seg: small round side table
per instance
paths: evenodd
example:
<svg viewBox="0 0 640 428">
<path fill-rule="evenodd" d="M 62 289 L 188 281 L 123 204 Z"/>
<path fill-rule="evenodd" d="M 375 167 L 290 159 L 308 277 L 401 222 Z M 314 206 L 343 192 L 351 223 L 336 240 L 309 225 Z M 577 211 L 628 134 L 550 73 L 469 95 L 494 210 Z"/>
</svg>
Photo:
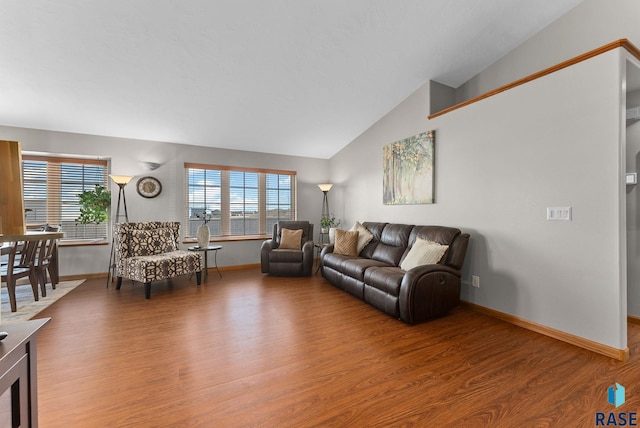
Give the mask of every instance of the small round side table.
<svg viewBox="0 0 640 428">
<path fill-rule="evenodd" d="M 204 252 L 204 272 L 203 277 L 207 279 L 208 273 L 208 252 L 213 250 L 214 254 L 214 266 L 218 273 L 220 278 L 222 278 L 222 275 L 218 267 L 217 262 L 217 256 L 218 250 L 222 249 L 222 245 L 210 245 L 206 247 L 192 246 L 187 248 L 190 251 L 199 251 Z"/>
</svg>

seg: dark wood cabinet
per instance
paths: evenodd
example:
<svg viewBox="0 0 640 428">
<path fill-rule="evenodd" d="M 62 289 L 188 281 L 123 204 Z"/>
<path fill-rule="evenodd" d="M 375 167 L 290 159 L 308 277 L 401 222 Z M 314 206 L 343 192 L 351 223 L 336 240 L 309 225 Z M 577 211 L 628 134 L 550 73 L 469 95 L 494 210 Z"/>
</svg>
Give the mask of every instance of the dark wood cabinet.
<svg viewBox="0 0 640 428">
<path fill-rule="evenodd" d="M 0 325 L 0 330 L 6 331 L 8 335 L 4 340 L 0 341 L 0 427 L 38 427 L 37 386 L 37 366 L 36 337 L 39 330 L 50 321 L 50 317 L 20 323 Z"/>
</svg>

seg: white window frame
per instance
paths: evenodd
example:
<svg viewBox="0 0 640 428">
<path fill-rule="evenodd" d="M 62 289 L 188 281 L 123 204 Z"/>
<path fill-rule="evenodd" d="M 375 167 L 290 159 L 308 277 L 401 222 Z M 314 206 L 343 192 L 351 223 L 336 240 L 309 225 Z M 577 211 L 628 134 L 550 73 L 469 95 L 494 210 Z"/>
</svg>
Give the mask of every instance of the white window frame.
<svg viewBox="0 0 640 428">
<path fill-rule="evenodd" d="M 92 190 L 97 183 L 109 190 L 108 176 L 109 162 L 103 159 L 76 157 L 69 157 L 23 153 L 22 158 L 23 191 L 25 210 L 32 209 L 25 214 L 27 227 L 31 229 L 47 224 L 54 225 L 61 225 L 61 232 L 65 235 L 61 240 L 61 245 L 77 242 L 85 244 L 102 244 L 107 242 L 108 236 L 108 221 L 97 224 L 82 225 L 74 220 L 79 216 L 80 203 L 76 195 L 84 190 Z M 82 166 L 79 175 L 65 175 L 65 167 L 71 167 Z M 46 167 L 44 172 L 41 168 L 28 168 L 35 162 Z M 46 189 L 43 193 L 42 186 Z"/>
<path fill-rule="evenodd" d="M 213 216 L 209 223 L 212 240 L 229 239 L 252 239 L 270 237 L 273 229 L 273 224 L 281 220 L 293 220 L 297 219 L 296 210 L 297 195 L 296 186 L 296 171 L 235 167 L 184 162 L 185 174 L 185 241 L 195 240 L 197 226 L 203 224 L 202 219 L 195 216 L 205 210 Z M 243 185 L 238 185 L 238 177 L 245 175 Z M 193 183 L 193 180 L 201 177 L 208 182 Z M 241 223 L 243 230 L 239 233 Z M 238 195 L 244 193 L 244 198 Z"/>
</svg>

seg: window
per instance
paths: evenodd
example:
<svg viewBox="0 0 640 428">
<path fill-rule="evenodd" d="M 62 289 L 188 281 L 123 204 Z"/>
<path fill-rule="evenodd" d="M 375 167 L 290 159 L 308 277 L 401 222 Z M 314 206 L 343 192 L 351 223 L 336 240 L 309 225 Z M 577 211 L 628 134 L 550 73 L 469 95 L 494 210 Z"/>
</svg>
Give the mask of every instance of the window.
<svg viewBox="0 0 640 428">
<path fill-rule="evenodd" d="M 295 220 L 296 182 L 296 173 L 292 171 L 281 171 L 241 168 L 185 163 L 186 207 L 185 217 L 187 226 L 185 234 L 185 238 L 192 238 L 196 236 L 198 226 L 202 224 L 202 215 L 205 210 L 210 219 L 208 224 L 212 236 L 270 236 L 274 224 L 281 220 Z"/>
<path fill-rule="evenodd" d="M 77 195 L 85 190 L 93 190 L 97 184 L 108 188 L 107 161 L 103 160 L 64 158 L 28 155 L 23 155 L 23 191 L 26 214 L 26 221 L 28 225 L 35 225 L 50 224 L 61 225 L 61 230 L 64 234 L 63 240 L 96 240 L 103 241 L 107 239 L 107 223 L 89 224 L 82 224 L 76 221 L 80 214 L 80 208 L 79 199 Z"/>
</svg>

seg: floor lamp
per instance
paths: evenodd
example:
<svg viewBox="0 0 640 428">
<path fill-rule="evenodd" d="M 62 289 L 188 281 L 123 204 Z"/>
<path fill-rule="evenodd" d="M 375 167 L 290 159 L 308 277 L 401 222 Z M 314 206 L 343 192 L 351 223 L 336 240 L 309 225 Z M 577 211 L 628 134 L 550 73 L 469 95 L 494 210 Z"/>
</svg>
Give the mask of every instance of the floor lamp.
<svg viewBox="0 0 640 428">
<path fill-rule="evenodd" d="M 116 213 L 114 224 L 119 222 L 121 202 L 123 203 L 125 221 L 128 222 L 128 215 L 126 203 L 126 196 L 123 188 L 128 184 L 133 177 L 129 176 L 110 175 L 111 179 L 117 184 L 119 189 Z M 110 256 L 107 279 L 107 288 L 114 275 L 115 269 L 115 237 L 112 230 L 112 240 Z"/>
<path fill-rule="evenodd" d="M 324 218 L 329 218 L 330 216 L 329 212 L 328 195 L 329 190 L 332 188 L 333 184 L 327 184 L 318 184 L 318 186 L 323 193 L 324 195 L 323 202 L 321 219 Z"/>
<path fill-rule="evenodd" d="M 323 243 L 323 237 L 328 236 L 328 232 L 327 228 L 322 226 L 322 223 L 326 217 L 327 221 L 330 217 L 328 198 L 328 191 L 332 188 L 333 184 L 325 183 L 327 184 L 318 184 L 318 186 L 323 193 L 323 202 L 321 218 L 320 241 L 320 243 Z"/>
</svg>

